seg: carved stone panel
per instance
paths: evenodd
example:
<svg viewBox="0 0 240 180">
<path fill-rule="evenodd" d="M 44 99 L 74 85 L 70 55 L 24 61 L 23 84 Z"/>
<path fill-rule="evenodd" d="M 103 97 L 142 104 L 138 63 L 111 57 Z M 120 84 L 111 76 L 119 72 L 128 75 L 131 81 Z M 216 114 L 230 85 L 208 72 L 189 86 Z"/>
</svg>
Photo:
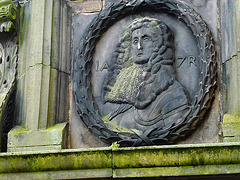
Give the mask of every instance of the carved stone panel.
<svg viewBox="0 0 240 180">
<path fill-rule="evenodd" d="M 206 113 L 209 109 L 214 95 L 216 81 L 215 54 L 213 38 L 206 24 L 198 13 L 183 3 L 173 0 L 160 1 L 156 0 L 122 1 L 105 9 L 91 22 L 84 35 L 75 54 L 73 69 L 73 93 L 78 114 L 89 129 L 102 140 L 110 144 L 117 141 L 122 146 L 135 146 L 169 144 L 173 143 L 196 128 L 197 124 L 203 120 Z"/>
<path fill-rule="evenodd" d="M 18 58 L 17 53 L 18 53 L 17 38 L 16 33 L 9 34 L 5 33 L 0 33 L 0 120 L 1 118 L 0 127 L 0 141 L 1 151 L 6 151 L 7 141 L 7 133 L 10 131 L 14 124 L 14 118 L 15 98 L 15 86 L 16 82 L 17 66 L 17 62 Z"/>
</svg>

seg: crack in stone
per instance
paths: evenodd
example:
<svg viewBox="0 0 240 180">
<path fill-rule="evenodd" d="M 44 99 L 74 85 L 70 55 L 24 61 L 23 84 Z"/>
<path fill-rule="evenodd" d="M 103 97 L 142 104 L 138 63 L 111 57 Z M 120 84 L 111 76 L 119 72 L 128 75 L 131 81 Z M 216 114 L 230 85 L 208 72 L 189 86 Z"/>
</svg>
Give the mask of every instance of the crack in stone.
<svg viewBox="0 0 240 180">
<path fill-rule="evenodd" d="M 70 73 L 69 72 L 65 72 L 61 70 L 56 68 L 57 67 L 52 67 L 52 66 L 41 63 L 36 63 L 33 65 L 29 66 L 27 70 L 25 72 L 20 75 L 19 76 L 17 79 L 17 80 L 21 79 L 24 75 L 27 75 L 25 74 L 31 70 L 29 69 L 36 67 L 38 65 L 42 65 L 46 67 L 49 67 L 56 70 L 61 73 L 68 75 L 70 75 Z"/>
<path fill-rule="evenodd" d="M 232 55 L 232 56 L 223 63 L 221 64 L 225 64 L 225 63 L 230 61 L 234 58 L 239 56 L 238 53 L 239 55 L 240 51 L 237 51 L 237 54 Z"/>
</svg>

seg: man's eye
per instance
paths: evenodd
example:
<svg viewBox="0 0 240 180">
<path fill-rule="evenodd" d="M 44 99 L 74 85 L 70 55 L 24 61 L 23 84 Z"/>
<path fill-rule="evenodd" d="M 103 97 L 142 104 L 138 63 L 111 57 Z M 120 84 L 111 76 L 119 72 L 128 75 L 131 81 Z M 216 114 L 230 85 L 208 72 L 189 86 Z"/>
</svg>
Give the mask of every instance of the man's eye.
<svg viewBox="0 0 240 180">
<path fill-rule="evenodd" d="M 133 39 L 133 44 L 137 44 L 138 42 L 138 40 L 136 38 L 134 41 Z"/>
<path fill-rule="evenodd" d="M 146 42 L 150 41 L 150 38 L 149 37 L 145 37 L 142 39 Z"/>
</svg>

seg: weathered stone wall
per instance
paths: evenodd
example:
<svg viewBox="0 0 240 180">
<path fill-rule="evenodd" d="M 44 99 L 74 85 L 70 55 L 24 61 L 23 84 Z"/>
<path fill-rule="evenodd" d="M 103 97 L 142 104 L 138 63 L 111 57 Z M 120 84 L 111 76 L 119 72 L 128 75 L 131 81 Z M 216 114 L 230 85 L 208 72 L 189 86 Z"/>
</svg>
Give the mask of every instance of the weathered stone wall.
<svg viewBox="0 0 240 180">
<path fill-rule="evenodd" d="M 75 148 L 100 147 L 109 146 L 102 142 L 89 131 L 79 117 L 76 108 L 75 102 L 72 95 L 72 76 L 74 56 L 85 31 L 92 20 L 97 16 L 100 11 L 120 1 L 102 0 L 68 1 L 59 3 L 46 0 L 44 3 L 28 1 L 22 8 L 20 19 L 19 42 L 19 54 L 18 79 L 16 105 L 16 122 L 20 127 L 16 126 L 14 130 L 9 133 L 9 141 L 16 142 L 18 138 L 12 139 L 14 137 L 19 137 L 15 134 L 23 134 L 29 131 L 36 131 L 46 129 L 53 126 L 58 123 L 62 123 L 69 122 L 69 128 L 63 128 L 68 131 L 68 148 Z M 179 2 L 185 3 L 196 11 L 204 19 L 212 34 L 215 45 L 218 77 L 217 82 L 217 87 L 211 109 L 206 115 L 202 123 L 198 125 L 195 131 L 187 137 L 181 140 L 180 144 L 212 143 L 222 142 L 222 136 L 227 141 L 237 141 L 238 135 L 239 108 L 238 95 L 238 67 L 238 48 L 239 50 L 238 25 L 239 17 L 236 9 L 239 5 L 239 1 L 224 0 L 220 1 L 211 0 L 207 1 L 187 0 Z M 97 45 L 101 51 L 108 51 L 109 49 L 102 46 L 104 40 L 100 41 Z M 25 146 L 41 146 L 33 142 Z M 16 149 L 14 143 L 9 143 L 9 150 L 11 146 Z M 45 7 L 44 4 L 51 4 L 51 7 Z M 37 13 L 44 13 L 40 18 Z M 116 30 L 120 27 L 114 27 L 112 31 Z M 39 39 L 44 39 L 40 44 Z M 47 16 L 52 18 L 45 18 Z"/>
<path fill-rule="evenodd" d="M 110 179 L 119 178 L 126 179 L 130 178 L 143 179 L 164 179 L 168 178 L 177 179 L 239 179 L 240 173 L 240 133 L 239 72 L 240 22 L 240 0 L 179 0 L 196 10 L 202 17 L 211 31 L 215 44 L 217 67 L 217 86 L 213 102 L 202 123 L 196 126 L 196 130 L 180 141 L 178 145 L 120 148 L 115 143 L 110 147 L 91 133 L 79 117 L 73 95 L 72 77 L 74 57 L 80 41 L 84 41 L 83 36 L 84 31 L 93 19 L 98 16 L 98 12 L 121 0 L 25 0 L 21 0 L 22 6 L 14 32 L 18 32 L 19 43 L 18 56 L 18 70 L 14 113 L 10 117 L 16 116 L 11 121 L 15 126 L 8 134 L 8 153 L 0 153 L 0 179 L 80 179 L 95 178 Z M 101 40 L 97 46 L 99 51 L 110 51 L 102 45 L 105 41 Z M 114 30 L 122 28 L 123 24 L 111 28 L 111 37 L 117 34 Z M 6 33 L 0 35 L 1 44 L 5 45 L 2 41 L 7 41 Z M 8 60 L 1 57 L 0 63 L 2 68 L 2 60 Z M 109 38 L 103 34 L 103 38 Z M 101 68 L 105 71 L 106 67 Z M 111 48 L 112 44 L 107 46 Z"/>
</svg>

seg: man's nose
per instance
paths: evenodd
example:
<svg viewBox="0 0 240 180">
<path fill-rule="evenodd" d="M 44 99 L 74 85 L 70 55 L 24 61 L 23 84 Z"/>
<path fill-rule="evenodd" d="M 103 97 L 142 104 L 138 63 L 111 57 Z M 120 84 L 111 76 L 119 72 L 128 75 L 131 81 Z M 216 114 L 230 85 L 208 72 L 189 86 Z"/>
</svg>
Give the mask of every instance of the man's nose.
<svg viewBox="0 0 240 180">
<path fill-rule="evenodd" d="M 141 38 L 138 42 L 138 48 L 139 50 L 142 49 L 142 42 Z"/>
</svg>

